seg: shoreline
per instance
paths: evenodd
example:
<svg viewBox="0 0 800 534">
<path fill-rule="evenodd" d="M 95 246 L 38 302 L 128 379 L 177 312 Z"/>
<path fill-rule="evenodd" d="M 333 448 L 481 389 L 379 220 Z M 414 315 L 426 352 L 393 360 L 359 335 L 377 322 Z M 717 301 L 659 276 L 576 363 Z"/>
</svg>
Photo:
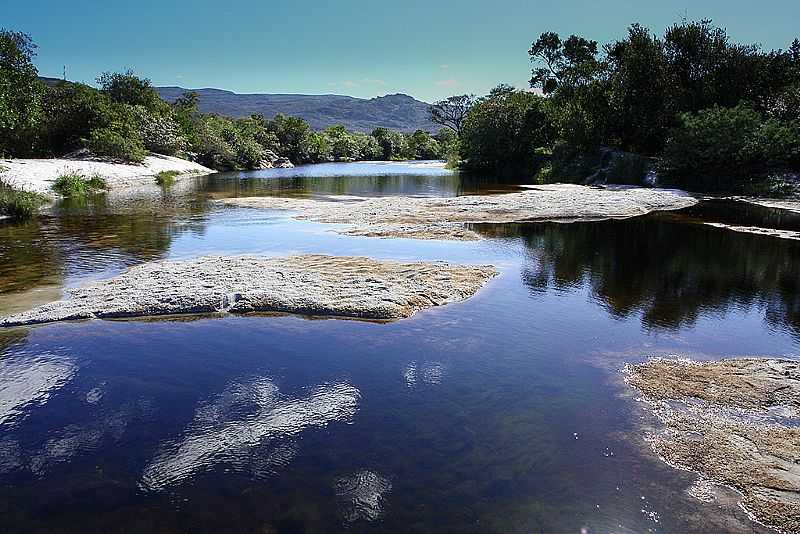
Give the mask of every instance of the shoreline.
<svg viewBox="0 0 800 534">
<path fill-rule="evenodd" d="M 193 162 L 175 157 L 154 154 L 146 157 L 142 164 L 132 164 L 118 163 L 96 159 L 69 159 L 63 158 L 41 159 L 12 159 L 0 160 L 0 180 L 12 189 L 49 195 L 53 195 L 52 184 L 62 174 L 74 172 L 89 178 L 96 175 L 102 177 L 110 190 L 137 187 L 150 184 L 159 172 L 176 171 L 180 173 L 174 178 L 179 179 L 210 174 L 218 172 Z"/>
</svg>

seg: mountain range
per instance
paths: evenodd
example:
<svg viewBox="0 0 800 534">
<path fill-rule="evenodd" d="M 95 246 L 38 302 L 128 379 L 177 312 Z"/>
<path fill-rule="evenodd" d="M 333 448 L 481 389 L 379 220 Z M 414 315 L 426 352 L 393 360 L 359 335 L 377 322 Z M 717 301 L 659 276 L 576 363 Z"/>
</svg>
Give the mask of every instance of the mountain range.
<svg viewBox="0 0 800 534">
<path fill-rule="evenodd" d="M 332 125 L 342 125 L 353 131 L 369 132 L 378 127 L 407 132 L 419 129 L 436 132 L 440 127 L 429 120 L 428 104 L 405 94 L 394 94 L 368 99 L 337 95 L 265 94 L 239 94 L 229 91 L 210 88 L 190 89 L 197 93 L 199 110 L 204 113 L 214 113 L 234 117 L 244 117 L 256 113 L 272 119 L 277 113 L 304 118 L 314 129 L 320 130 Z M 178 87 L 155 87 L 162 99 L 171 103 L 189 89 Z"/>
</svg>

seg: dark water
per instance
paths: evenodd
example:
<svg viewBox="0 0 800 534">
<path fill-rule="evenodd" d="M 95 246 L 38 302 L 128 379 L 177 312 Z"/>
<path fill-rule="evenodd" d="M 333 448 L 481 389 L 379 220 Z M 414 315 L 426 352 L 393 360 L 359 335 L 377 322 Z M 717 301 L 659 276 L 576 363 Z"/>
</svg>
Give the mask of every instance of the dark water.
<svg viewBox="0 0 800 534">
<path fill-rule="evenodd" d="M 752 354 L 797 357 L 800 347 L 800 242 L 734 232 L 701 224 L 743 208 L 735 204 L 706 203 L 681 213 L 593 223 L 475 226 L 488 239 L 474 243 L 373 239 L 337 235 L 326 225 L 295 221 L 285 212 L 218 207 L 212 200 L 224 196 L 268 194 L 451 195 L 508 191 L 514 186 L 454 175 L 431 167 L 354 164 L 215 176 L 130 198 L 97 198 L 80 205 L 62 205 L 36 223 L 0 226 L 0 315 L 57 297 L 63 287 L 115 274 L 130 265 L 161 258 L 188 258 L 205 254 L 285 254 L 303 252 L 368 255 L 388 259 L 436 259 L 497 265 L 503 274 L 471 299 L 389 324 L 283 316 L 68 323 L 0 332 L 0 532 L 582 532 L 762 532 L 737 508 L 702 504 L 684 494 L 694 477 L 659 463 L 642 443 L 643 425 L 652 423 L 619 380 L 621 366 L 659 353 L 704 358 Z M 735 219 L 769 225 L 775 210 L 754 210 Z"/>
</svg>

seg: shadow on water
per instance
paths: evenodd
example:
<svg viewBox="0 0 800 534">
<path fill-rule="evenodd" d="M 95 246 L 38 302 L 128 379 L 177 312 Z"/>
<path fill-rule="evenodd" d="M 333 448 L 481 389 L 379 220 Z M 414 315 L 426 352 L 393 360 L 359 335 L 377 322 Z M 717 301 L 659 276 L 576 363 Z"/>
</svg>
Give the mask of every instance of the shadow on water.
<svg viewBox="0 0 800 534">
<path fill-rule="evenodd" d="M 677 330 L 690 327 L 702 316 L 747 307 L 762 309 L 766 320 L 776 328 L 786 328 L 800 338 L 800 279 L 796 268 L 800 263 L 800 242 L 742 234 L 722 229 L 686 223 L 705 211 L 696 209 L 683 214 L 658 214 L 628 220 L 564 224 L 552 223 L 521 225 L 477 225 L 473 228 L 487 237 L 518 237 L 525 245 L 529 261 L 522 271 L 523 280 L 534 294 L 587 286 L 596 300 L 615 316 L 623 318 L 639 314 L 645 327 Z"/>
</svg>

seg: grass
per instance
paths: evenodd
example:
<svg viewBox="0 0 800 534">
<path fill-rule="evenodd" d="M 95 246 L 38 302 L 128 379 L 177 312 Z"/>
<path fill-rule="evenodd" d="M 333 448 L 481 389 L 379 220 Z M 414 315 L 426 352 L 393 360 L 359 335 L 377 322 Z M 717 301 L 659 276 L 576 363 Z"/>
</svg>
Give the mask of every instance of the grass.
<svg viewBox="0 0 800 534">
<path fill-rule="evenodd" d="M 47 197 L 37 193 L 15 190 L 0 181 L 0 215 L 9 216 L 13 220 L 26 220 L 32 218 L 37 214 L 40 207 L 48 201 Z"/>
<path fill-rule="evenodd" d="M 80 196 L 107 189 L 106 181 L 101 177 L 96 175 L 88 179 L 77 173 L 72 172 L 61 175 L 57 178 L 52 187 L 54 191 L 65 197 Z"/>
<path fill-rule="evenodd" d="M 173 185 L 175 181 L 175 177 L 181 173 L 175 170 L 170 170 L 168 171 L 161 171 L 155 175 L 155 180 L 157 184 L 163 187 L 169 187 Z"/>
</svg>

